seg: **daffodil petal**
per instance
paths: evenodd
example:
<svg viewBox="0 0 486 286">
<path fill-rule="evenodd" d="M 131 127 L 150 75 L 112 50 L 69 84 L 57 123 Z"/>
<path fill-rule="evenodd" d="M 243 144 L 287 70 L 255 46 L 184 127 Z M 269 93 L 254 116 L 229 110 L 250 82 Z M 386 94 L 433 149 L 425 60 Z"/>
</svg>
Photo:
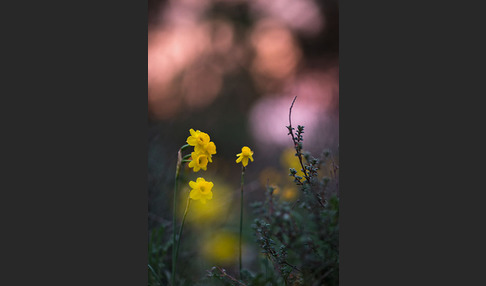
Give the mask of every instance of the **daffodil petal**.
<svg viewBox="0 0 486 286">
<path fill-rule="evenodd" d="M 216 154 L 216 147 L 214 143 L 215 142 L 209 142 L 207 146 L 206 145 L 206 149 L 210 156 L 211 155 Z"/>
<path fill-rule="evenodd" d="M 195 145 L 190 145 L 193 146 L 194 146 L 194 151 L 197 153 L 201 153 L 205 152 L 204 148 L 202 147 L 198 144 L 197 145 L 197 140 Z"/>
<path fill-rule="evenodd" d="M 187 138 L 186 142 L 191 146 L 195 146 L 197 145 L 197 141 L 195 137 L 191 136 Z"/>
<path fill-rule="evenodd" d="M 190 194 L 190 198 L 194 200 L 197 200 L 201 198 L 201 194 L 199 190 L 194 189 L 192 190 L 191 190 Z"/>
</svg>

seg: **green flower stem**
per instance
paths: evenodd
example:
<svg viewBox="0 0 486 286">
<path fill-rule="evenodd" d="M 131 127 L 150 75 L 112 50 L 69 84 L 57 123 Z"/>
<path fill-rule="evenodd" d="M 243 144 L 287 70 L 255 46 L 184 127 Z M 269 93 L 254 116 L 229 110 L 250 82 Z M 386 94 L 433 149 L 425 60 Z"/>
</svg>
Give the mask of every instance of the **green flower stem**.
<svg viewBox="0 0 486 286">
<path fill-rule="evenodd" d="M 176 233 L 175 229 L 176 223 L 176 203 L 177 185 L 179 174 L 179 164 L 178 167 L 176 171 L 175 181 L 174 190 L 173 197 L 174 195 L 173 202 L 173 234 L 172 255 L 172 270 L 171 281 L 171 285 L 174 286 L 175 279 L 176 261 L 175 255 L 176 251 L 175 252 L 176 238 Z"/>
<path fill-rule="evenodd" d="M 180 151 L 182 151 L 187 148 L 191 146 L 192 145 L 186 144 L 184 145 L 180 148 Z"/>
<path fill-rule="evenodd" d="M 182 159 L 184 160 L 187 159 L 191 157 L 191 154 L 189 154 L 185 155 Z"/>
<path fill-rule="evenodd" d="M 242 278 L 242 235 L 243 215 L 243 194 L 244 178 L 245 168 L 243 165 L 242 169 L 241 180 L 241 190 L 240 209 L 240 226 L 239 245 L 239 269 L 240 281 Z"/>
<path fill-rule="evenodd" d="M 175 258 L 177 262 L 179 247 L 184 224 L 188 211 L 191 200 L 189 196 L 188 197 L 186 207 L 183 217 L 183 218 L 179 232 L 176 249 L 176 254 Z"/>
<path fill-rule="evenodd" d="M 178 158 L 176 168 L 175 181 L 174 185 L 173 200 L 173 227 L 172 260 L 172 264 L 171 285 L 175 286 L 176 261 L 176 248 L 175 250 L 176 242 L 176 231 L 175 233 L 176 225 L 176 217 L 177 195 L 177 187 L 179 176 L 180 168 L 182 164 L 182 158 L 181 154 L 182 150 L 188 146 L 190 146 L 187 144 L 185 145 L 179 149 L 178 154 Z"/>
</svg>

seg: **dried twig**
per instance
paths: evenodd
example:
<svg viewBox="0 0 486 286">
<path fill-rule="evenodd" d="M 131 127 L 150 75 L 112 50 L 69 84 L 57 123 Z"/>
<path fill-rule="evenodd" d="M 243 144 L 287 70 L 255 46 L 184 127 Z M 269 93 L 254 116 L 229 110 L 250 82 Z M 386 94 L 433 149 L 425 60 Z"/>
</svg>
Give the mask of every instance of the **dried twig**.
<svg viewBox="0 0 486 286">
<path fill-rule="evenodd" d="M 299 149 L 298 148 L 298 142 L 293 133 L 294 128 L 292 128 L 291 119 L 291 114 L 293 106 L 297 97 L 298 96 L 295 96 L 292 102 L 291 106 L 289 110 L 289 124 L 288 129 L 289 127 L 289 134 L 291 135 L 294 145 L 295 149 L 296 149 L 300 164 L 304 173 L 304 175 L 307 181 L 310 183 L 310 179 L 304 166 L 302 159 L 302 155 Z"/>
</svg>

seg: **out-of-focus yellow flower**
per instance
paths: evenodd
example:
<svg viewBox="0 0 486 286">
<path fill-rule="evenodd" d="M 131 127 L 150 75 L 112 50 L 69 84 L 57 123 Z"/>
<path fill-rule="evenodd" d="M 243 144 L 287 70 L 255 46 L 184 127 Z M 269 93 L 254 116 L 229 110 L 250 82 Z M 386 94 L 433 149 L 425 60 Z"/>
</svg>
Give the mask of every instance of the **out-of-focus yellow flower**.
<svg viewBox="0 0 486 286">
<path fill-rule="evenodd" d="M 192 189 L 189 195 L 191 199 L 196 200 L 201 200 L 202 203 L 205 204 L 207 200 L 211 200 L 213 196 L 211 189 L 213 188 L 214 184 L 211 182 L 206 181 L 204 178 L 198 177 L 200 178 L 197 178 L 196 182 L 192 181 L 189 182 L 189 185 Z"/>
<path fill-rule="evenodd" d="M 285 187 L 283 191 L 281 196 L 282 198 L 283 199 L 287 201 L 293 201 L 297 198 L 299 194 L 297 188 L 295 187 Z"/>
<path fill-rule="evenodd" d="M 281 156 L 281 163 L 283 167 L 287 168 L 287 172 L 289 168 L 294 168 L 297 172 L 296 176 L 299 176 L 304 177 L 304 173 L 301 171 L 302 167 L 300 164 L 298 157 L 295 156 L 296 150 L 292 148 L 287 148 L 289 149 L 284 150 Z"/>
<path fill-rule="evenodd" d="M 236 156 L 238 157 L 236 161 L 236 163 L 238 163 L 242 162 L 243 167 L 246 167 L 248 164 L 248 160 L 249 158 L 252 162 L 254 161 L 252 156 L 254 152 L 248 147 L 246 146 L 245 145 L 242 149 L 242 153 L 237 154 Z"/>
<path fill-rule="evenodd" d="M 202 169 L 205 171 L 207 170 L 207 165 L 210 160 L 211 160 L 209 156 L 204 153 L 200 153 L 192 152 L 191 155 L 191 162 L 189 162 L 188 166 L 193 169 L 194 172 L 198 172 L 201 168 Z"/>
<path fill-rule="evenodd" d="M 210 136 L 206 133 L 199 130 L 195 131 L 191 127 L 190 132 L 191 136 L 188 137 L 186 141 L 190 146 L 194 146 L 194 151 L 197 153 L 203 153 L 207 152 L 210 156 L 216 153 L 216 147 L 214 143 L 210 141 Z"/>
<path fill-rule="evenodd" d="M 238 252 L 238 239 L 237 235 L 227 231 L 219 231 L 210 237 L 206 237 L 201 240 L 201 246 L 202 254 L 208 259 L 212 262 L 217 263 L 229 263 L 234 262 Z"/>
<path fill-rule="evenodd" d="M 272 186 L 274 189 L 273 194 L 275 195 L 279 195 L 280 197 L 281 198 L 286 201 L 293 201 L 297 198 L 299 194 L 297 188 L 293 186 L 286 186 L 282 188 L 278 187 L 280 186 Z"/>
</svg>

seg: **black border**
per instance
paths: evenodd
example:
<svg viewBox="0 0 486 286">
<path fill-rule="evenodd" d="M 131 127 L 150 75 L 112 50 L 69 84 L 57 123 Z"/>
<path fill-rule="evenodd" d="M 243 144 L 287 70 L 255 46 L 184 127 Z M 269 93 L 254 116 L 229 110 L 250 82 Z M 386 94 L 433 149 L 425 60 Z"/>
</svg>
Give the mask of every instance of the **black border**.
<svg viewBox="0 0 486 286">
<path fill-rule="evenodd" d="M 340 280 L 340 285 L 473 285 L 484 280 L 478 268 L 483 265 L 470 257 L 480 257 L 477 248 L 483 249 L 484 235 L 477 236 L 484 223 L 479 221 L 482 200 L 477 199 L 479 182 L 475 165 L 468 162 L 482 157 L 484 141 L 477 141 L 476 132 L 484 129 L 477 116 L 484 105 L 473 102 L 471 98 L 483 93 L 482 81 L 478 80 L 478 70 L 469 68 L 478 63 L 476 58 L 484 58 L 484 44 L 478 45 L 478 35 L 482 34 L 478 19 L 484 19 L 470 3 L 460 5 L 423 1 L 419 3 L 380 1 L 340 1 L 340 50 Z"/>
<path fill-rule="evenodd" d="M 16 7 L 4 7 L 4 12 L 12 17 L 6 20 L 2 40 L 4 48 L 2 66 L 6 73 L 3 83 L 5 99 L 3 106 L 7 128 L 3 128 L 4 155 L 2 161 L 7 170 L 2 177 L 2 191 L 7 196 L 2 199 L 4 216 L 2 247 L 3 273 L 0 284 L 47 285 L 147 285 L 147 141 L 148 126 L 147 97 L 147 1 L 77 2 L 59 2 L 55 3 L 22 2 Z"/>
</svg>

